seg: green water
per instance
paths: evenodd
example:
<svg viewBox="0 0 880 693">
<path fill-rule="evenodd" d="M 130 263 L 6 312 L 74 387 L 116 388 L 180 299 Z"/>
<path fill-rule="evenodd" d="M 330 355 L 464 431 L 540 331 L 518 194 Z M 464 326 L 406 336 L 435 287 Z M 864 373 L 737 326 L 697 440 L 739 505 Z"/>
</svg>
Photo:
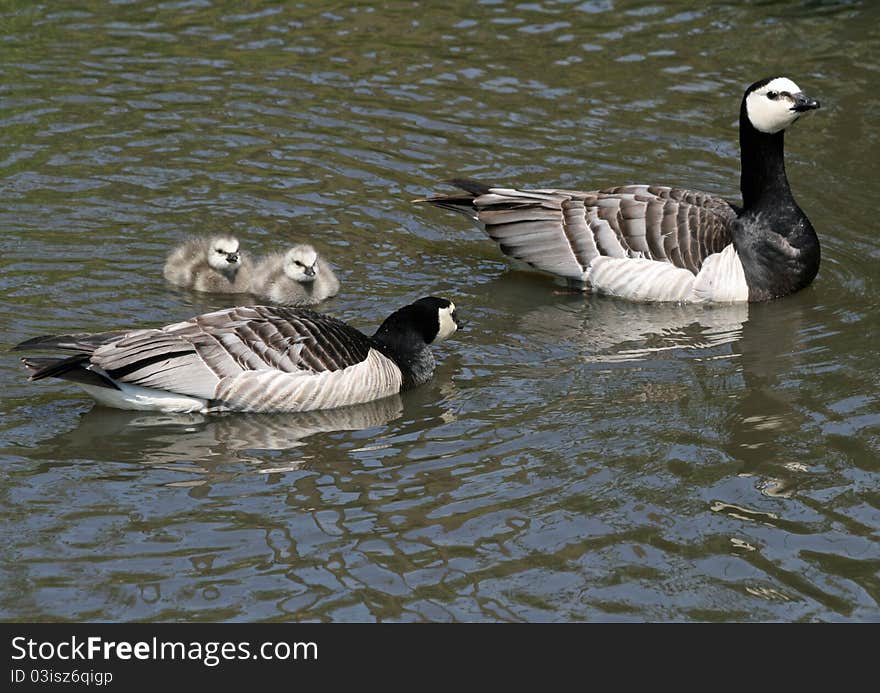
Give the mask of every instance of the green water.
<svg viewBox="0 0 880 693">
<path fill-rule="evenodd" d="M 367 330 L 407 301 L 432 293 L 452 297 L 469 327 L 439 348 L 434 380 L 418 390 L 351 411 L 301 416 L 163 416 L 98 409 L 79 390 L 58 382 L 28 383 L 14 353 L 0 358 L 0 617 L 7 620 L 515 620 L 880 620 L 878 328 L 877 184 L 880 167 L 880 7 L 871 2 L 730 3 L 699 9 L 683 2 L 391 3 L 87 2 L 0 3 L 0 229 L 0 321 L 6 346 L 38 334 L 164 324 L 227 304 L 221 298 L 182 293 L 164 284 L 160 268 L 169 249 L 189 233 L 230 231 L 258 255 L 307 238 L 337 266 L 343 290 L 322 308 Z M 824 105 L 787 134 L 787 167 L 795 194 L 821 236 L 824 263 L 812 288 L 774 304 L 713 308 L 638 305 L 563 293 L 552 279 L 515 269 L 465 218 L 410 204 L 456 174 L 509 185 L 583 188 L 638 182 L 683 185 L 737 198 L 739 173 L 736 125 L 741 90 L 759 77 L 785 73 Z"/>
</svg>

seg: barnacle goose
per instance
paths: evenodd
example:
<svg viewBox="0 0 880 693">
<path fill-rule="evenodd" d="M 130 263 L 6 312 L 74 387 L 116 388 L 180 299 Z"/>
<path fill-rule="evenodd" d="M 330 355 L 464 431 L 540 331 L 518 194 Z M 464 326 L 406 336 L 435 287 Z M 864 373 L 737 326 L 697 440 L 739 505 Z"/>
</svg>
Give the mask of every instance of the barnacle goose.
<svg viewBox="0 0 880 693">
<path fill-rule="evenodd" d="M 250 289 L 250 293 L 261 299 L 292 306 L 307 306 L 314 305 L 337 294 L 339 289 L 339 282 L 329 264 L 309 244 L 298 244 L 285 253 L 279 252 L 268 255 L 256 264 Z"/>
<path fill-rule="evenodd" d="M 238 240 L 234 237 L 221 235 L 208 238 L 192 238 L 178 246 L 169 254 L 164 269 L 164 276 L 170 282 L 178 286 L 199 291 L 218 293 L 247 293 L 251 278 L 251 265 L 248 256 L 241 252 Z"/>
<path fill-rule="evenodd" d="M 785 76 L 759 80 L 745 90 L 739 118 L 742 207 L 708 193 L 654 185 L 630 185 L 589 192 L 553 189 L 524 190 L 492 187 L 461 178 L 449 182 L 465 192 L 416 200 L 463 213 L 479 222 L 505 253 L 536 268 L 557 275 L 586 290 L 638 301 L 712 302 L 763 301 L 791 294 L 810 284 L 819 269 L 820 254 L 819 240 L 810 222 L 793 197 L 784 169 L 784 129 L 820 105 Z"/>
<path fill-rule="evenodd" d="M 450 337 L 458 327 L 455 305 L 445 298 L 425 297 L 390 314 L 371 338 L 340 320 L 304 309 L 266 306 L 236 307 L 205 314 L 161 328 L 37 337 L 18 344 L 14 350 L 56 349 L 76 352 L 67 358 L 22 358 L 34 381 L 53 376 L 75 382 L 100 403 L 115 408 L 172 412 L 248 411 L 265 412 L 293 412 L 335 408 L 375 400 L 419 385 L 430 379 L 436 366 L 429 346 Z"/>
</svg>

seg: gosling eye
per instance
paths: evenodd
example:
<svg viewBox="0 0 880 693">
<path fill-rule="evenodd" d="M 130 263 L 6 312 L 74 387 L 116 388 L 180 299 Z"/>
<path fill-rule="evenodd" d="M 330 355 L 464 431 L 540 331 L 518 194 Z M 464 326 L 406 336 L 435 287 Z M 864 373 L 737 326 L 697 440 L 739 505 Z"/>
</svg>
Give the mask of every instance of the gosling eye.
<svg viewBox="0 0 880 693">
<path fill-rule="evenodd" d="M 768 91 L 766 95 L 768 99 L 772 100 L 776 100 L 779 96 L 779 93 L 775 91 Z"/>
<path fill-rule="evenodd" d="M 219 254 L 227 254 L 221 249 L 216 249 L 216 251 L 215 252 Z"/>
<path fill-rule="evenodd" d="M 304 266 L 302 262 L 298 260 L 296 260 L 295 259 L 294 264 L 301 267 Z"/>
</svg>

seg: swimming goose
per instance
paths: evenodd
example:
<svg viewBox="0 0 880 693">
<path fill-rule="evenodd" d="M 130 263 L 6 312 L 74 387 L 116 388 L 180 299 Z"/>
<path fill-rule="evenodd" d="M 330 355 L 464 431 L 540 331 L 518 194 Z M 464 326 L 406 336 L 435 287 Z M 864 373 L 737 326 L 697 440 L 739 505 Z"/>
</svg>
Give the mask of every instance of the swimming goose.
<svg viewBox="0 0 880 693">
<path fill-rule="evenodd" d="M 234 237 L 221 235 L 208 238 L 192 238 L 171 251 L 164 267 L 164 276 L 169 282 L 182 287 L 199 291 L 218 293 L 245 293 L 249 288 L 251 276 L 251 266 L 249 258 L 241 251 L 238 240 Z"/>
<path fill-rule="evenodd" d="M 307 244 L 298 244 L 285 253 L 273 253 L 260 260 L 254 269 L 250 292 L 261 299 L 292 306 L 310 306 L 336 295 L 340 285 L 329 264 L 320 257 L 312 246 Z"/>
<path fill-rule="evenodd" d="M 463 179 L 450 181 L 465 193 L 431 196 L 420 201 L 466 214 L 479 222 L 504 253 L 567 280 L 585 290 L 641 301 L 711 302 L 762 301 L 787 295 L 806 287 L 816 275 L 820 261 L 820 246 L 812 224 L 794 200 L 785 172 L 783 151 L 784 131 L 802 115 L 820 106 L 787 77 L 760 79 L 745 90 L 740 109 L 741 185 L 743 203 L 740 207 L 708 193 L 657 185 L 630 185 L 589 192 L 552 189 L 524 190 L 494 187 Z"/>
<path fill-rule="evenodd" d="M 431 378 L 436 365 L 429 346 L 450 337 L 458 327 L 455 305 L 445 298 L 425 297 L 390 314 L 371 338 L 340 320 L 308 310 L 269 306 L 235 307 L 205 314 L 160 328 L 36 337 L 13 347 L 18 350 L 56 349 L 76 352 L 67 358 L 22 358 L 34 381 L 52 376 L 75 382 L 100 403 L 114 408 L 171 412 L 207 412 L 228 410 L 263 412 L 293 412 L 335 408 L 382 398 L 424 383 Z"/>
</svg>

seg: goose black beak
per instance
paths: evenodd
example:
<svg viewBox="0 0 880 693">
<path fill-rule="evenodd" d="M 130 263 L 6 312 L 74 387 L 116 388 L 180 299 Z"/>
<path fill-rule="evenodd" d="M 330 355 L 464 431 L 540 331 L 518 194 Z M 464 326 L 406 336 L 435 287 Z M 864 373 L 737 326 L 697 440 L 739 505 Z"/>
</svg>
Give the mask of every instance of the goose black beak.
<svg viewBox="0 0 880 693">
<path fill-rule="evenodd" d="M 800 92 L 792 95 L 794 103 L 790 110 L 798 112 L 806 112 L 820 108 L 820 104 L 818 100 L 813 99 Z"/>
<path fill-rule="evenodd" d="M 227 261 L 230 263 L 237 263 L 239 260 L 239 255 L 236 251 L 236 253 L 228 253 L 227 256 Z"/>
<path fill-rule="evenodd" d="M 313 267 L 306 267 L 304 270 L 304 274 L 309 277 L 314 277 L 315 275 L 315 268 Z"/>
</svg>

